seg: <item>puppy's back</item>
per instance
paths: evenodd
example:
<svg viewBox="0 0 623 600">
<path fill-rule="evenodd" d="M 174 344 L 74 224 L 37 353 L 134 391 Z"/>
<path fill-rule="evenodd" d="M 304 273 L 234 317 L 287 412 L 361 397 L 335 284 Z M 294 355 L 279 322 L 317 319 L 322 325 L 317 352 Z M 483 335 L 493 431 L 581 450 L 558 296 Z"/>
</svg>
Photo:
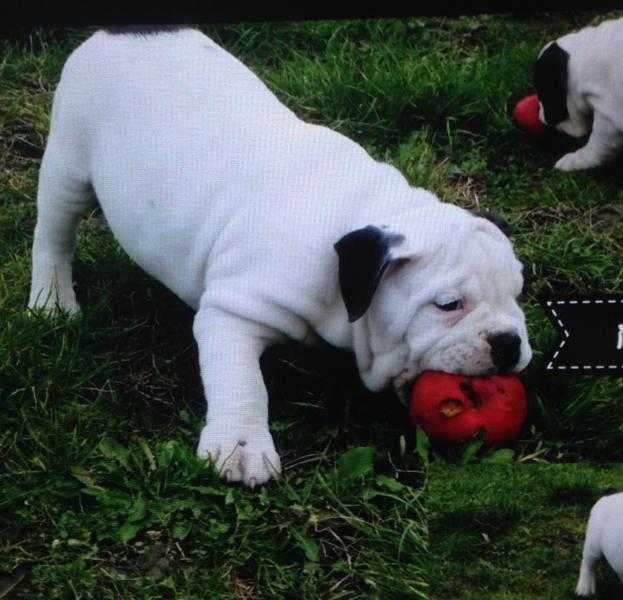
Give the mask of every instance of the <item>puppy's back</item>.
<svg viewBox="0 0 623 600">
<path fill-rule="evenodd" d="M 588 26 L 561 36 L 557 41 L 563 48 L 571 52 L 573 60 L 585 63 L 584 76 L 590 74 L 591 68 L 601 69 L 610 65 L 620 63 L 623 46 L 623 18 L 611 19 L 594 26 Z"/>
<path fill-rule="evenodd" d="M 162 28 L 113 28 L 109 30 L 99 30 L 74 50 L 68 58 L 63 69 L 55 100 L 56 104 L 71 103 L 66 113 L 88 112 L 93 123 L 103 114 L 108 120 L 117 117 L 121 120 L 131 115 L 133 120 L 148 115 L 161 125 L 177 120 L 177 129 L 195 118 L 207 119 L 216 113 L 235 114 L 241 119 L 278 111 L 287 112 L 284 106 L 280 105 L 265 85 L 252 71 L 198 30 L 188 27 L 171 26 Z"/>
</svg>

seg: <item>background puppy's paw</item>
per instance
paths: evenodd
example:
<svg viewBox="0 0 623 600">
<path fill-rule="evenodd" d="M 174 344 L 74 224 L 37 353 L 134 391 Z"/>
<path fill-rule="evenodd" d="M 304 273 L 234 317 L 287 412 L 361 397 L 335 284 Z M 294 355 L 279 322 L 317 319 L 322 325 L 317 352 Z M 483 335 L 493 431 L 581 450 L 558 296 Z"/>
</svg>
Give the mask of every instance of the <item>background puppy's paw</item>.
<svg viewBox="0 0 623 600">
<path fill-rule="evenodd" d="M 228 481 L 241 481 L 246 485 L 252 488 L 273 478 L 277 479 L 281 472 L 280 458 L 275 449 L 271 434 L 268 430 L 257 430 L 249 431 L 233 428 L 229 432 L 227 425 L 215 426 L 209 423 L 202 431 L 197 451 L 199 457 L 212 460 L 220 474 Z"/>
<path fill-rule="evenodd" d="M 564 171 L 572 171 L 586 169 L 596 166 L 596 165 L 589 163 L 584 159 L 580 156 L 579 156 L 574 152 L 565 155 L 555 163 L 555 168 Z"/>
<path fill-rule="evenodd" d="M 575 593 L 577 596 L 586 597 L 594 595 L 596 591 L 596 586 L 594 574 L 582 571 L 581 575 L 576 587 Z"/>
</svg>

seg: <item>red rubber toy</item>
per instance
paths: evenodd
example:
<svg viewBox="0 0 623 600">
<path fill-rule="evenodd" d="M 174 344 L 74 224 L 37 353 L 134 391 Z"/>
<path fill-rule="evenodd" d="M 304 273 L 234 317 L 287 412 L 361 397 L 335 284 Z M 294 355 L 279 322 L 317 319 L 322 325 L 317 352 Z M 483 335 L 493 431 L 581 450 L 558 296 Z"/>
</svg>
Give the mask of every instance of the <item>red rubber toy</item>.
<svg viewBox="0 0 623 600">
<path fill-rule="evenodd" d="M 546 130 L 546 126 L 539 118 L 539 103 L 538 96 L 535 94 L 526 97 L 517 103 L 513 112 L 513 117 L 518 126 L 523 130 L 533 135 L 542 135 Z"/>
<path fill-rule="evenodd" d="M 485 444 L 496 444 L 513 440 L 519 436 L 527 414 L 527 399 L 524 387 L 519 378 L 511 375 L 494 375 L 486 377 L 471 377 L 435 371 L 427 371 L 420 376 L 413 387 L 409 408 L 412 424 L 420 426 L 431 439 L 453 443 L 466 441 L 478 433 L 482 427 L 486 432 Z"/>
</svg>

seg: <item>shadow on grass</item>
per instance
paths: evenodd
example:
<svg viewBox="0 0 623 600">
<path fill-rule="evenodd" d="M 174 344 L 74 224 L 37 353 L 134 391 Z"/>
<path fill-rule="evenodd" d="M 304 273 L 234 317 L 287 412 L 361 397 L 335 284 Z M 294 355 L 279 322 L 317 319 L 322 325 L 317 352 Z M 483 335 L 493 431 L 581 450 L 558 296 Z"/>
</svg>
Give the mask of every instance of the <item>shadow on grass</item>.
<svg viewBox="0 0 623 600">
<path fill-rule="evenodd" d="M 97 264 L 97 274 L 88 265 L 78 264 L 76 272 L 78 298 L 87 312 L 89 305 L 94 306 L 93 325 L 106 331 L 99 337 L 119 363 L 114 384 L 118 397 L 111 410 L 126 411 L 129 419 L 128 432 L 137 429 L 149 435 L 171 435 L 180 428 L 188 435 L 197 436 L 206 408 L 198 366 L 198 352 L 192 333 L 193 312 L 171 293 L 132 264 L 117 259 Z M 407 448 L 413 448 L 415 433 L 409 422 L 408 411 L 391 390 L 378 394 L 371 393 L 362 385 L 352 353 L 328 346 L 310 347 L 293 342 L 268 348 L 261 357 L 260 364 L 269 395 L 270 424 L 285 465 L 303 455 L 345 450 L 356 445 L 373 445 L 387 463 L 377 465 L 380 470 L 391 470 L 391 461 L 412 461 L 404 468 L 415 467 L 417 462 L 410 451 L 403 455 L 398 450 L 400 437 L 404 436 Z M 412 478 L 404 472 L 404 482 L 415 486 L 422 482 L 419 470 Z M 190 412 L 197 433 L 190 431 L 185 411 Z"/>
</svg>

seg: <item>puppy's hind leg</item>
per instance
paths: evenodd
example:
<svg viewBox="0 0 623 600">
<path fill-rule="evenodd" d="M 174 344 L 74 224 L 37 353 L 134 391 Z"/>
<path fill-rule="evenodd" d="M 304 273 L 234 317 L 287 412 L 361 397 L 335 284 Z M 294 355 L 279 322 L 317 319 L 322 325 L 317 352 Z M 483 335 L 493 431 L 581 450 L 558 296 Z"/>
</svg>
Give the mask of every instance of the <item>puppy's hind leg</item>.
<svg viewBox="0 0 623 600">
<path fill-rule="evenodd" d="M 601 541 L 601 531 L 603 516 L 601 513 L 599 504 L 597 504 L 591 512 L 588 522 L 579 577 L 575 592 L 579 596 L 590 596 L 596 593 L 595 568 L 599 560 L 602 556 Z"/>
<path fill-rule="evenodd" d="M 85 176 L 80 157 L 68 154 L 61 144 L 52 139 L 48 143 L 41 167 L 37 200 L 37 223 L 35 228 L 32 252 L 32 274 L 30 296 L 28 306 L 32 308 L 43 308 L 50 311 L 62 311 L 71 314 L 79 312 L 80 308 L 76 300 L 72 279 L 72 262 L 77 224 L 80 218 L 93 203 L 94 197 L 90 184 Z"/>
</svg>

